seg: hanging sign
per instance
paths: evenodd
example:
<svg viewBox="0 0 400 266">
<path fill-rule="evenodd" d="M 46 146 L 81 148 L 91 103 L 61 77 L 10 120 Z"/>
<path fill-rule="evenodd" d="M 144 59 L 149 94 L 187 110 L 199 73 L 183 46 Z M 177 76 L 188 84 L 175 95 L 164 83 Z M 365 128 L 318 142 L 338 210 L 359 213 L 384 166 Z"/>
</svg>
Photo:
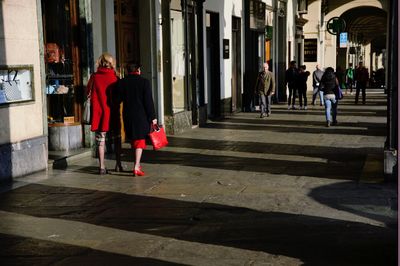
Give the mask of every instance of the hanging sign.
<svg viewBox="0 0 400 266">
<path fill-rule="evenodd" d="M 338 36 L 340 36 L 339 41 L 339 47 L 342 48 L 347 48 L 347 42 L 348 38 L 346 37 L 348 37 L 347 32 L 343 32 Z"/>
<path fill-rule="evenodd" d="M 333 17 L 327 21 L 327 30 L 330 34 L 334 35 L 338 35 L 339 33 L 344 31 L 346 28 L 346 24 L 345 20 L 339 17 Z"/>
</svg>

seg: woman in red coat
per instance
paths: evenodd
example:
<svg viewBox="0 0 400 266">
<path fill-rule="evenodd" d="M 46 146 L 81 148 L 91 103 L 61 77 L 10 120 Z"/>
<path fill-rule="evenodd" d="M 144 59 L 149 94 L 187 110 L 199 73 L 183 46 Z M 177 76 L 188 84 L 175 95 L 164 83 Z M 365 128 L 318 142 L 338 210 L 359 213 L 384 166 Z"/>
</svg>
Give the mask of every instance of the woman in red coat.
<svg viewBox="0 0 400 266">
<path fill-rule="evenodd" d="M 105 144 L 106 134 L 110 129 L 110 115 L 112 107 L 111 94 L 116 85 L 117 79 L 118 79 L 115 72 L 115 59 L 108 53 L 103 53 L 99 58 L 97 62 L 97 70 L 91 77 L 88 83 L 88 96 L 91 100 L 91 131 L 96 132 L 96 143 L 98 147 L 99 165 L 99 174 L 106 174 L 107 172 L 104 161 L 105 153 Z"/>
</svg>

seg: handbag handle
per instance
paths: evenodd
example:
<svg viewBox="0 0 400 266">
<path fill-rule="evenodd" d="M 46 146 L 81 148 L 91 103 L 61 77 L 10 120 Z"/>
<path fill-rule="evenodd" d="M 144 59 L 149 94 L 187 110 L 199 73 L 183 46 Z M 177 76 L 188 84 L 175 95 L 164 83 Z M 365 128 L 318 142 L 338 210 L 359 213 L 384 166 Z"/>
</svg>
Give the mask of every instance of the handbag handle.
<svg viewBox="0 0 400 266">
<path fill-rule="evenodd" d="M 154 131 L 159 132 L 160 130 L 160 126 L 157 124 L 152 124 L 151 128 L 153 132 Z"/>
<path fill-rule="evenodd" d="M 90 86 L 91 84 L 90 88 L 88 88 L 87 100 L 88 99 L 92 98 L 91 97 L 91 95 L 94 85 L 94 80 L 92 78 L 88 81 L 90 81 Z M 95 74 L 92 74 L 93 77 Z"/>
<path fill-rule="evenodd" d="M 18 74 L 18 70 L 9 70 L 7 72 L 7 80 L 1 79 L 3 82 L 7 82 L 11 83 L 11 81 L 15 81 L 16 78 Z M 15 74 L 12 80 L 10 78 L 10 74 L 14 71 L 15 73 Z"/>
<path fill-rule="evenodd" d="M 18 74 L 18 70 L 12 70 L 8 70 L 8 75 L 7 73 L 8 79 L 8 81 L 15 81 L 16 78 Z M 14 71 L 15 73 L 15 74 L 12 80 L 10 78 L 10 74 Z"/>
</svg>

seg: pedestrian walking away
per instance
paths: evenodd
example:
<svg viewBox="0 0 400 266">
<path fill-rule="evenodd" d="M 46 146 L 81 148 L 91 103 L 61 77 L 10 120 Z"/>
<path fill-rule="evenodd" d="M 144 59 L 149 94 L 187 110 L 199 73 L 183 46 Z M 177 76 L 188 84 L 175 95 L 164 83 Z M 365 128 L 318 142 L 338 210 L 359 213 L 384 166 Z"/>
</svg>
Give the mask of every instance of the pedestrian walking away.
<svg viewBox="0 0 400 266">
<path fill-rule="evenodd" d="M 316 70 L 312 72 L 314 73 L 312 74 L 313 80 L 313 90 L 312 105 L 315 105 L 316 97 L 319 96 L 320 100 L 320 106 L 323 106 L 324 104 L 323 96 L 323 92 L 324 91 L 320 90 L 320 86 L 319 86 L 324 72 L 321 70 L 319 64 L 316 65 Z"/>
<path fill-rule="evenodd" d="M 359 62 L 358 68 L 355 71 L 356 89 L 355 104 L 358 104 L 359 96 L 361 90 L 362 96 L 362 104 L 365 104 L 366 102 L 366 88 L 369 77 L 369 74 L 367 69 L 363 66 L 363 62 Z"/>
<path fill-rule="evenodd" d="M 99 159 L 99 174 L 106 174 L 107 172 L 104 159 L 105 155 L 105 149 L 106 133 L 110 130 L 111 97 L 117 81 L 117 76 L 115 70 L 115 61 L 111 54 L 107 53 L 103 53 L 98 59 L 96 64 L 97 66 L 97 71 L 90 77 L 87 88 L 87 95 L 90 95 L 91 103 L 91 131 L 95 132 L 97 151 Z"/>
<path fill-rule="evenodd" d="M 298 70 L 296 66 L 296 61 L 291 61 L 288 68 L 285 73 L 285 77 L 286 83 L 288 87 L 289 92 L 288 99 L 288 109 L 295 109 L 295 100 L 297 92 L 296 83 L 298 74 Z"/>
<path fill-rule="evenodd" d="M 309 71 L 306 71 L 306 67 L 307 66 L 303 65 L 299 67 L 299 71 L 297 79 L 296 86 L 298 89 L 299 95 L 299 99 L 300 109 L 308 110 L 307 109 L 307 80 L 310 73 Z"/>
<path fill-rule="evenodd" d="M 262 118 L 266 116 L 270 116 L 271 112 L 271 105 L 272 97 L 275 93 L 275 81 L 273 73 L 269 71 L 269 67 L 268 63 L 264 63 L 263 65 L 263 69 L 258 75 L 255 87 L 255 94 L 259 95 L 260 99 L 260 118 Z"/>
<path fill-rule="evenodd" d="M 339 85 L 339 83 L 335 75 L 334 69 L 332 67 L 328 67 L 325 71 L 322 77 L 320 86 L 322 89 L 324 94 L 325 112 L 326 122 L 326 126 L 329 127 L 332 125 L 336 125 L 337 123 L 337 104 L 338 102 L 336 98 L 335 92 L 336 90 Z"/>
<path fill-rule="evenodd" d="M 141 67 L 140 63 L 135 63 L 128 66 L 128 72 L 129 74 L 118 82 L 117 87 L 119 98 L 123 105 L 123 119 L 126 137 L 131 143 L 132 147 L 135 151 L 135 157 L 134 162 L 133 175 L 138 176 L 144 176 L 145 174 L 140 164 L 143 151 L 146 147 L 146 139 L 150 132 L 151 124 L 157 124 L 150 82 L 141 76 Z"/>
</svg>

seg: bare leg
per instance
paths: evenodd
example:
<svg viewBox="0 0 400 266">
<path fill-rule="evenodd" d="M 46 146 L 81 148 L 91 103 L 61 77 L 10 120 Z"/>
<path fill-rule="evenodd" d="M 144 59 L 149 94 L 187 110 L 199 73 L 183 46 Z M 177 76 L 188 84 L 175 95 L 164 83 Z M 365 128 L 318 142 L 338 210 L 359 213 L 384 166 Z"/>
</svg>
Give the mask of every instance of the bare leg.
<svg viewBox="0 0 400 266">
<path fill-rule="evenodd" d="M 105 166 L 104 157 L 105 159 L 105 146 L 106 132 L 96 132 L 96 140 L 98 151 L 99 160 L 100 174 L 104 174 L 106 173 Z"/>
<path fill-rule="evenodd" d="M 135 170 L 139 170 L 140 168 L 140 163 L 143 150 L 144 149 L 138 148 L 136 149 L 135 150 Z"/>
<path fill-rule="evenodd" d="M 100 141 L 98 147 L 99 157 L 99 161 L 100 169 L 105 169 L 105 164 L 104 160 L 105 154 L 105 141 Z"/>
</svg>

